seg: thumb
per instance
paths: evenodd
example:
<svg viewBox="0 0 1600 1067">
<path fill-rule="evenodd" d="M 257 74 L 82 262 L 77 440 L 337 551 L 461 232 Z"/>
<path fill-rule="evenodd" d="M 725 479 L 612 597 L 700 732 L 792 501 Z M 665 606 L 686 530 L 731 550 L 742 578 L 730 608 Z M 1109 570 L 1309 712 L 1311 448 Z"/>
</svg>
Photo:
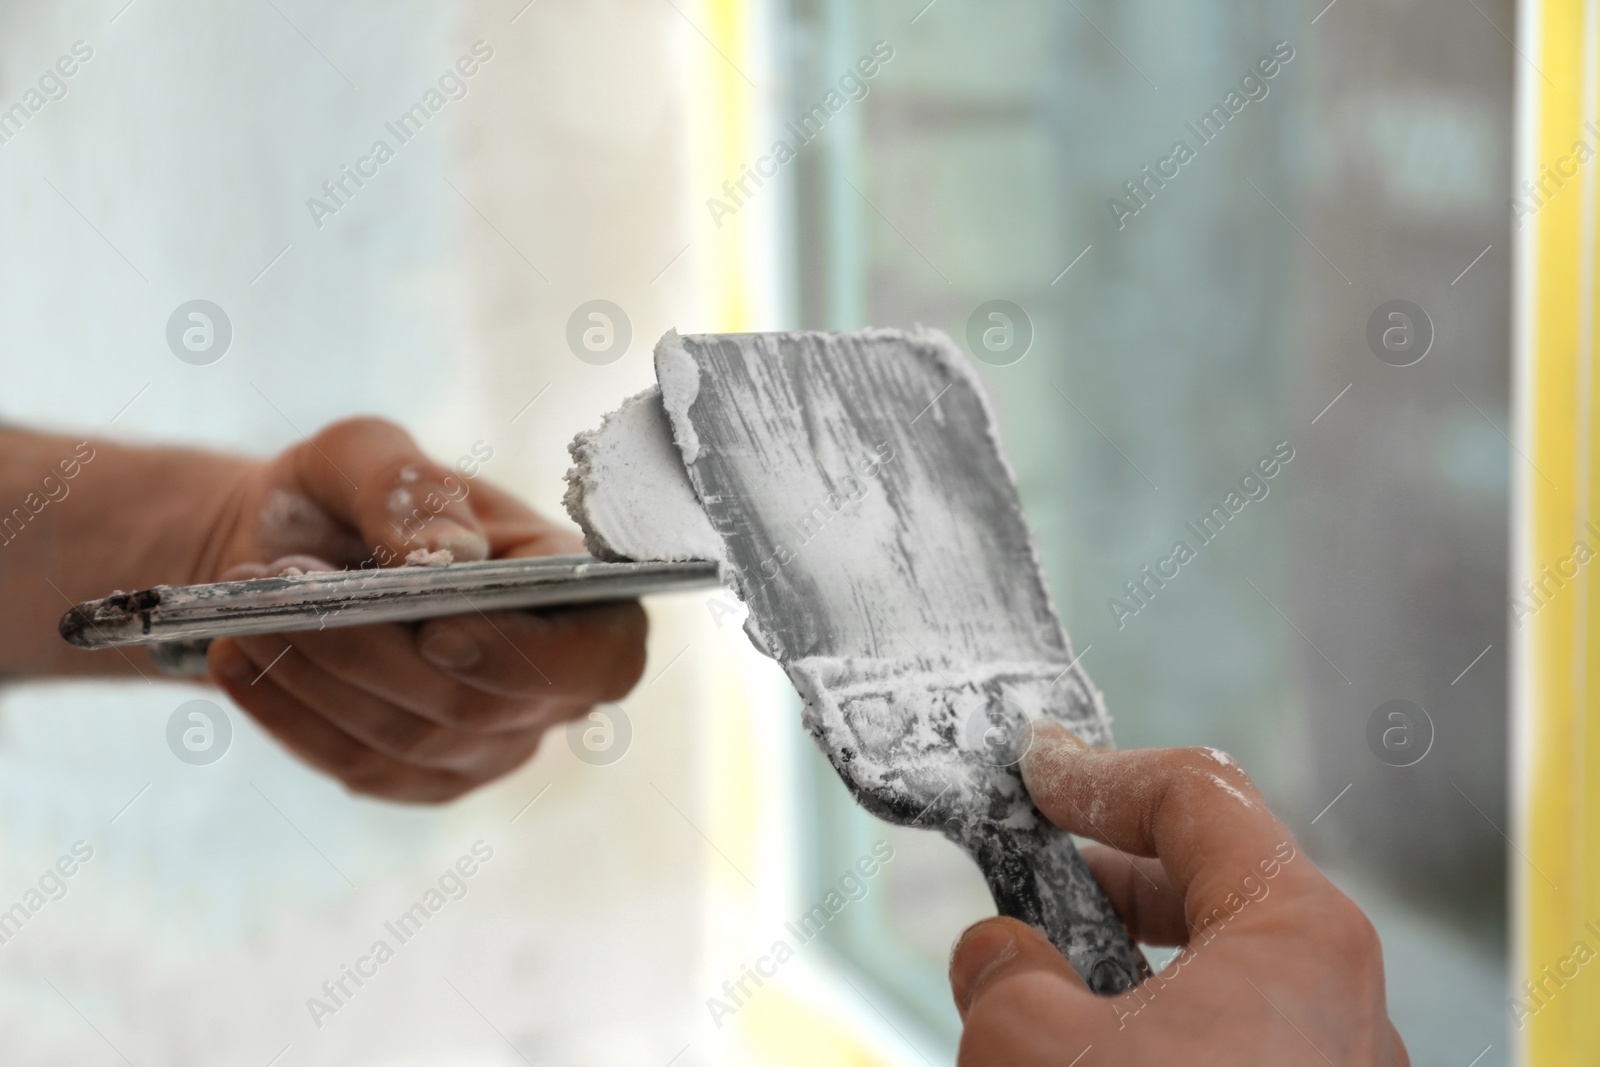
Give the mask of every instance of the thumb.
<svg viewBox="0 0 1600 1067">
<path fill-rule="evenodd" d="M 1033 972 L 1060 978 L 1062 995 L 1076 999 L 1080 995 L 1091 1003 L 1095 998 L 1067 960 L 1041 931 L 1012 918 L 998 917 L 984 920 L 967 929 L 954 946 L 949 968 L 953 997 L 963 1021 L 970 1009 L 986 992 L 1005 980 L 1021 974 Z"/>
<path fill-rule="evenodd" d="M 488 538 L 468 499 L 469 487 L 466 478 L 426 457 L 406 431 L 389 421 L 373 418 L 355 418 L 331 424 L 281 458 L 304 493 L 337 520 L 357 530 L 381 566 L 396 564 L 417 549 L 450 551 L 457 562 L 488 558 Z"/>
</svg>

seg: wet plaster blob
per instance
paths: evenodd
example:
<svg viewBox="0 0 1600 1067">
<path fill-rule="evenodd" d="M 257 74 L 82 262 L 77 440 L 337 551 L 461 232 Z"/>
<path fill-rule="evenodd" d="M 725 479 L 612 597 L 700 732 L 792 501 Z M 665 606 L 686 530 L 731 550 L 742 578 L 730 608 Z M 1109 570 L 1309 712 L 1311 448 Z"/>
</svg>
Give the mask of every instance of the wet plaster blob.
<svg viewBox="0 0 1600 1067">
<path fill-rule="evenodd" d="M 756 646 L 781 664 L 805 702 L 804 722 L 861 804 L 889 822 L 939 829 L 979 863 L 1001 912 L 1042 927 L 1097 992 L 1121 992 L 1149 970 L 1066 835 L 1043 820 L 1030 802 L 1016 766 L 1038 718 L 1055 718 L 1091 744 L 1110 744 L 1109 724 L 1099 694 L 1077 664 L 1048 594 L 985 398 L 964 356 L 942 332 L 867 330 L 854 332 L 665 336 L 655 350 L 658 389 L 632 398 L 597 430 L 574 443 L 567 502 L 592 551 L 606 559 L 714 559 L 750 611 L 747 629 Z"/>
<path fill-rule="evenodd" d="M 586 549 L 597 558 L 610 561 L 723 560 L 722 543 L 699 504 L 671 434 L 658 387 L 652 387 L 630 398 L 616 411 L 606 416 L 598 429 L 579 434 L 568 448 L 576 465 L 568 472 L 564 506 L 583 531 Z"/>
</svg>

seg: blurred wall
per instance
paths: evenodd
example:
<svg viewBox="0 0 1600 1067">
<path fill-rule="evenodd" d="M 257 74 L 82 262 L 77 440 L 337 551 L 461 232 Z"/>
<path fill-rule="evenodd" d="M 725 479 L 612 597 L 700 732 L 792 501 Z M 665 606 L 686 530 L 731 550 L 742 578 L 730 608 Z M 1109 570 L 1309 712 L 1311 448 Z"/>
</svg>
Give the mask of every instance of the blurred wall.
<svg viewBox="0 0 1600 1067">
<path fill-rule="evenodd" d="M 236 9 L 145 0 L 132 4 L 8 5 L 0 14 L 0 100 L 12 101 L 78 39 L 94 50 L 68 88 L 0 149 L 0 418 L 135 440 L 176 440 L 265 454 L 341 415 L 369 411 L 402 421 L 447 461 L 484 441 L 495 451 L 484 473 L 558 515 L 567 440 L 649 379 L 649 344 L 669 324 L 698 315 L 691 258 L 669 265 L 683 244 L 685 44 L 700 41 L 670 6 L 630 0 L 594 4 L 272 3 Z M 237 712 L 229 753 L 208 768 L 180 764 L 163 740 L 169 714 L 200 690 L 177 684 L 11 686 L 0 695 L 0 899 L 13 900 L 77 839 L 95 853 L 68 893 L 0 949 L 0 1061 L 32 1063 L 307 1064 L 667 1062 L 704 1020 L 700 980 L 704 898 L 699 721 L 721 637 L 699 599 L 656 603 L 646 685 L 624 704 L 633 733 L 624 759 L 607 766 L 582 761 L 559 730 L 525 770 L 445 810 L 406 809 L 356 799 L 296 763 Z M 468 889 L 320 1028 L 305 1004 L 479 840 L 494 851 Z M 306 205 L 479 40 L 491 50 L 467 88 L 319 227 Z M 173 307 L 197 296 L 219 303 L 234 325 L 231 351 L 211 367 L 180 363 L 164 340 Z M 565 339 L 569 313 L 594 297 L 626 306 L 635 340 L 622 358 L 600 367 L 577 359 Z"/>
</svg>

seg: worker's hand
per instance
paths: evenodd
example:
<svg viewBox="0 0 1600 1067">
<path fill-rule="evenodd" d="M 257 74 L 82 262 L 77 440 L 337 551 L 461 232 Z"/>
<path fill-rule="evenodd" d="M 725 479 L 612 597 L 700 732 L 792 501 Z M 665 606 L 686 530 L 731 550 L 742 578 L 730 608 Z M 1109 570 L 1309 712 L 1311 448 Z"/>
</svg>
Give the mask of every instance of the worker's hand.
<svg viewBox="0 0 1600 1067">
<path fill-rule="evenodd" d="M 534 752 L 546 728 L 582 714 L 596 702 L 618 699 L 633 687 L 643 669 L 646 618 L 636 602 L 540 612 L 496 611 L 435 619 L 422 624 L 388 624 L 216 640 L 207 657 L 213 677 L 233 699 L 297 755 L 359 792 L 404 801 L 439 803 L 520 767 Z M 579 542 L 497 488 L 426 458 L 402 429 L 382 420 L 360 419 L 337 423 L 264 464 L 249 466 L 216 525 L 200 580 L 225 580 L 301 570 L 399 565 L 414 550 L 448 550 L 457 561 L 583 552 Z"/>
<path fill-rule="evenodd" d="M 1134 937 L 1145 944 L 1186 946 L 1172 964 L 1127 995 L 1095 997 L 1041 932 L 1012 919 L 998 918 L 977 923 L 957 943 L 951 961 L 952 990 L 965 1025 L 959 1061 L 965 1067 L 1224 1065 L 1404 1067 L 1410 1059 L 1387 1015 L 1381 947 L 1371 922 L 1298 851 L 1287 828 L 1268 811 L 1255 787 L 1232 761 L 1204 749 L 1090 751 L 1051 723 L 1040 727 L 1021 768 L 1036 805 L 1056 825 L 1109 846 L 1086 849 L 1085 858 Z"/>
</svg>

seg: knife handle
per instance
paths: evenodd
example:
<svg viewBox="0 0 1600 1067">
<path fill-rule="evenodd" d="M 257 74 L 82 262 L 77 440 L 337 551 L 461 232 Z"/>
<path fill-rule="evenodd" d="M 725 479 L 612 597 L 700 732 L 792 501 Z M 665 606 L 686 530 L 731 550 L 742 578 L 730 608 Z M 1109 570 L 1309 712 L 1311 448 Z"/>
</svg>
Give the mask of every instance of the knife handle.
<svg viewBox="0 0 1600 1067">
<path fill-rule="evenodd" d="M 1132 989 L 1153 972 L 1092 875 L 1068 833 L 1048 823 L 1040 815 L 1038 827 L 1024 830 L 992 825 L 985 832 L 959 841 L 981 868 L 1001 915 L 1015 918 L 1041 929 L 1097 995 L 1116 995 Z"/>
</svg>

